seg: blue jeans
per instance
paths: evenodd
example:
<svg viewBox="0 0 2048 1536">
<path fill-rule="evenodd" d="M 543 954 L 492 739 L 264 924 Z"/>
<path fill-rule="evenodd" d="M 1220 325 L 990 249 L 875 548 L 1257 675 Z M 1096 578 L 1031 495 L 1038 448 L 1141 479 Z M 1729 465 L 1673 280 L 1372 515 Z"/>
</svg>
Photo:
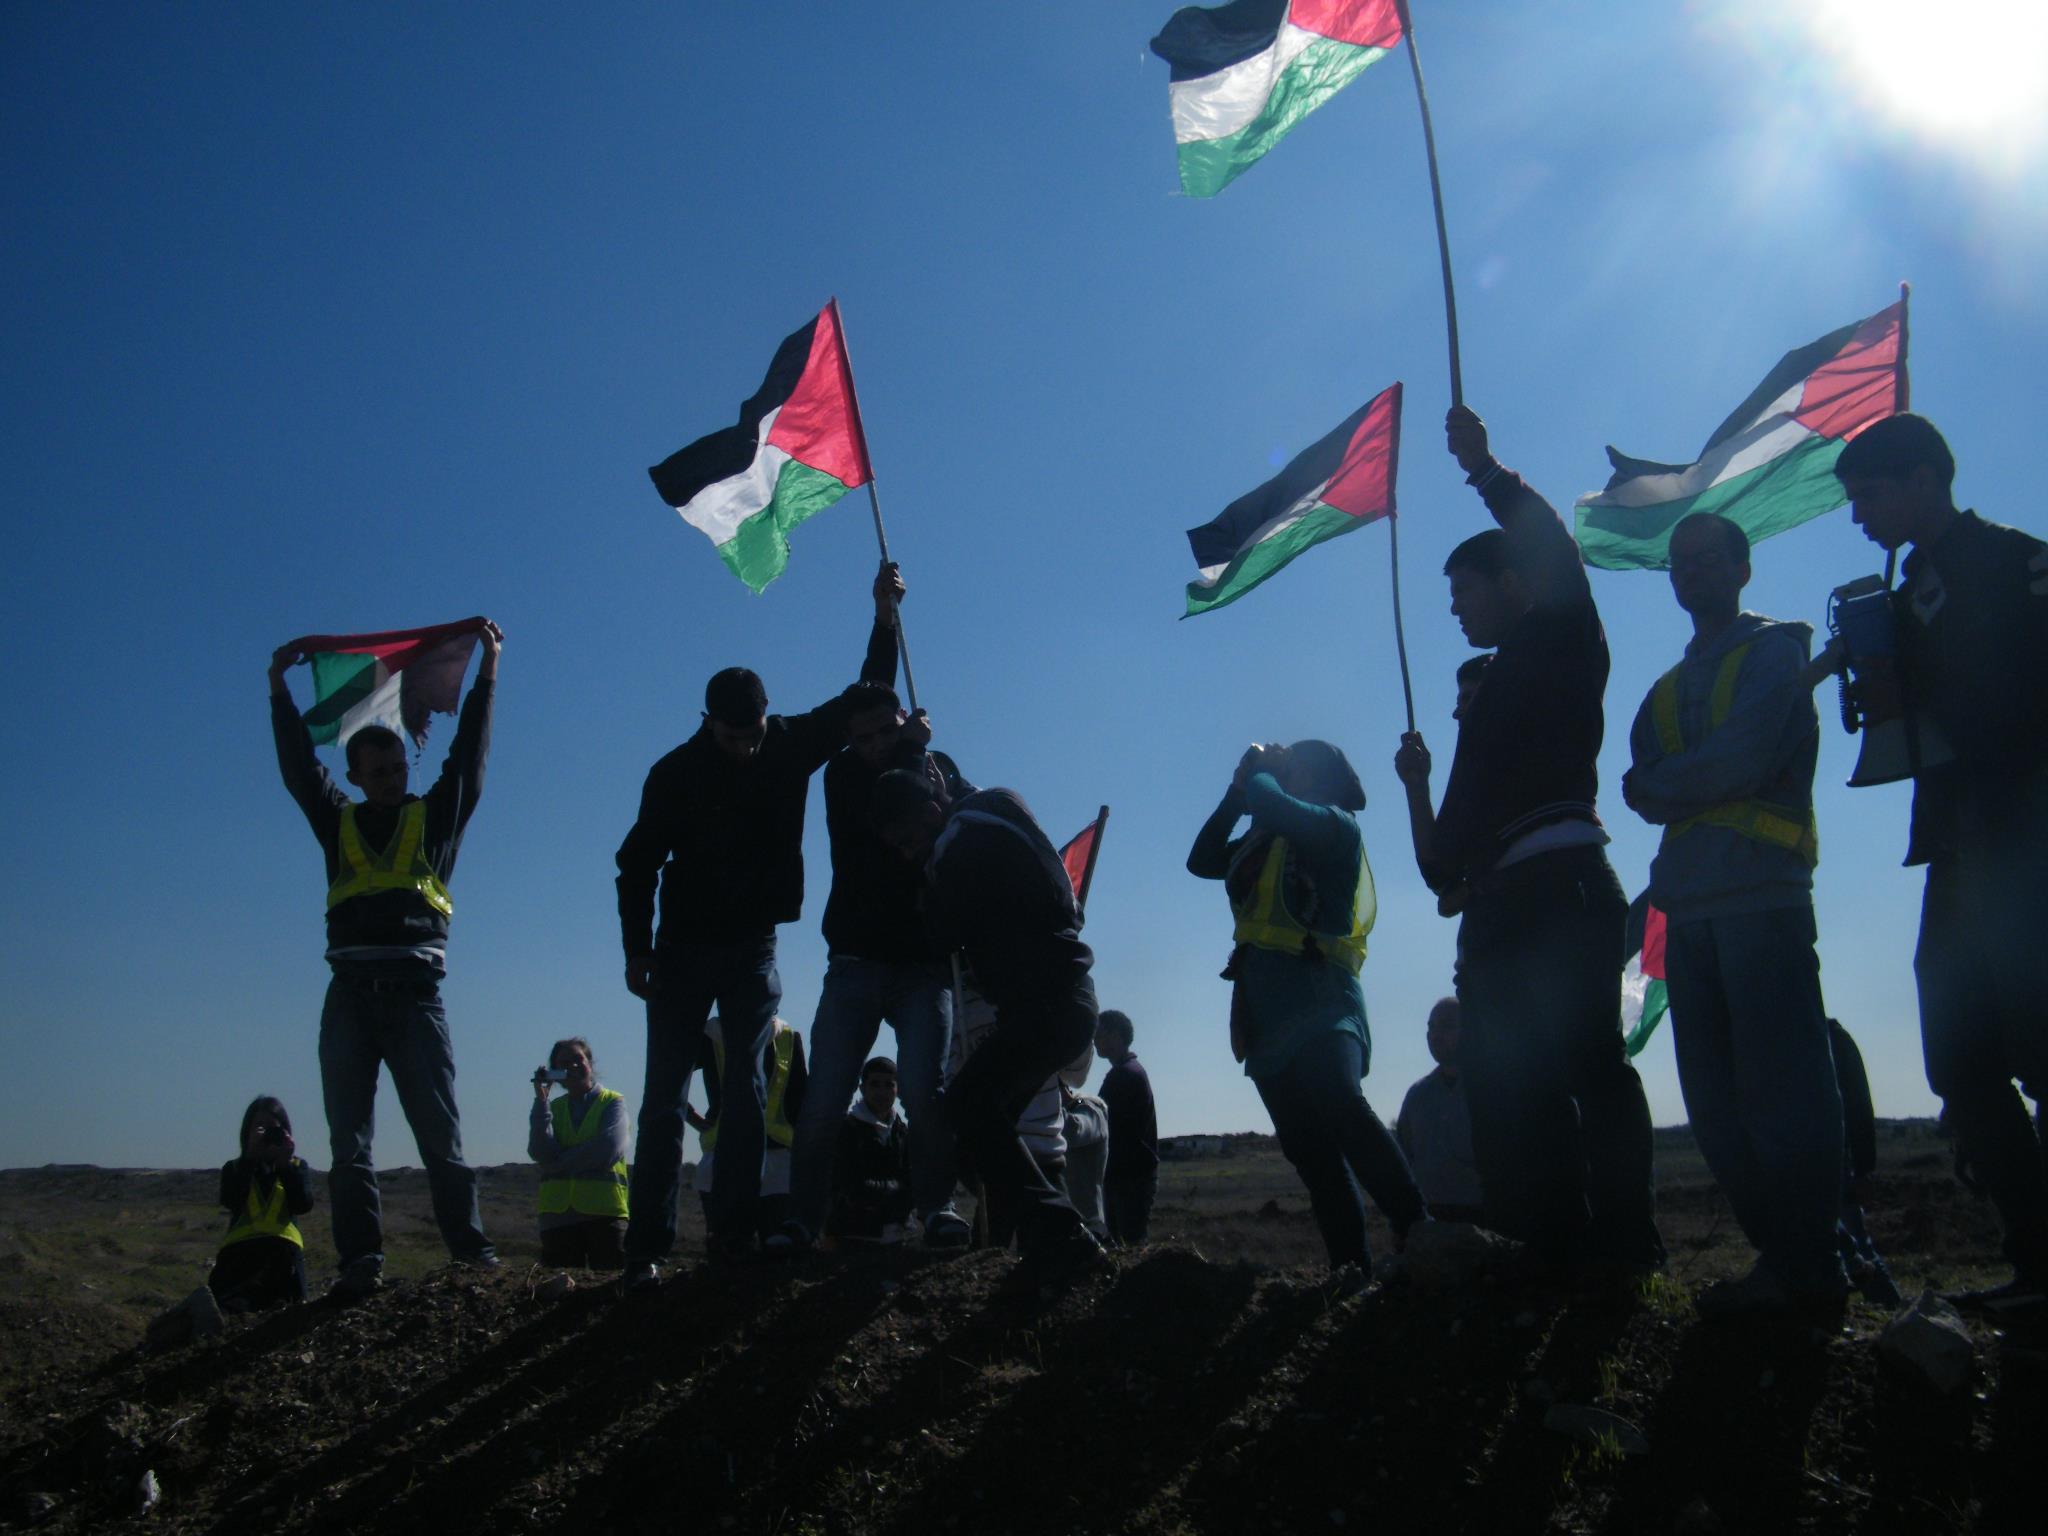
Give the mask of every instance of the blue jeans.
<svg viewBox="0 0 2048 1536">
<path fill-rule="evenodd" d="M 630 1222 L 623 1250 L 628 1261 L 657 1261 L 674 1248 L 687 1095 L 706 1022 L 714 1005 L 718 1008 L 725 1051 L 712 1212 L 716 1234 L 749 1241 L 754 1231 L 765 1145 L 766 1076 L 763 1063 L 781 993 L 773 933 L 764 937 L 730 942 L 686 942 L 658 947 L 652 994 L 647 1001 L 647 1064 L 629 1192 Z"/>
<path fill-rule="evenodd" d="M 831 955 L 809 1041 L 808 1081 L 795 1132 L 791 1181 L 794 1216 L 813 1235 L 824 1231 L 832 1184 L 832 1161 L 840 1128 L 885 1019 L 895 1030 L 900 1091 L 909 1121 L 912 1190 L 916 1209 L 925 1217 L 951 1203 L 955 1178 L 952 1138 L 943 1122 L 939 1094 L 953 1029 L 953 997 L 946 963 L 889 963 L 836 954 Z"/>
<path fill-rule="evenodd" d="M 1370 1262 L 1361 1185 L 1400 1233 L 1425 1214 L 1424 1202 L 1400 1148 L 1362 1094 L 1363 1042 L 1347 1030 L 1331 1030 L 1302 1045 L 1279 1072 L 1253 1080 L 1272 1120 L 1283 1151 L 1304 1184 L 1332 1265 Z"/>
<path fill-rule="evenodd" d="M 341 1264 L 383 1255 L 380 1196 L 371 1153 L 379 1065 L 387 1065 L 427 1176 L 436 1223 L 452 1257 L 461 1260 L 489 1259 L 494 1252 L 481 1227 L 476 1172 L 464 1163 L 454 1087 L 455 1071 L 451 1042 L 436 981 L 372 977 L 336 969 L 322 1011 L 318 1049 L 332 1157 L 329 1186 L 335 1242 Z"/>
<path fill-rule="evenodd" d="M 1842 1203 L 1844 1143 L 1842 1109 L 1820 985 L 1813 912 L 1809 905 L 1670 924 L 1667 940 L 1667 986 L 1678 1075 L 1697 1143 L 1764 1269 L 1794 1293 L 1824 1294 L 1845 1290 L 1846 1282 L 1835 1234 Z"/>
</svg>

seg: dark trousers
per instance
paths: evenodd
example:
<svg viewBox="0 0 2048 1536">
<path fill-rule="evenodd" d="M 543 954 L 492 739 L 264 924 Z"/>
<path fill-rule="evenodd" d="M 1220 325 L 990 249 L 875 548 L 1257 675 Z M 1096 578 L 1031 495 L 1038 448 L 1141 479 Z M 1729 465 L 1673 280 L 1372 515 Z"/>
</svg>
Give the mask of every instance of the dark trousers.
<svg viewBox="0 0 2048 1536">
<path fill-rule="evenodd" d="M 623 1242 L 628 1223 L 623 1219 L 593 1218 L 566 1225 L 546 1228 L 540 1230 L 541 1263 L 549 1267 L 618 1270 L 624 1266 Z"/>
<path fill-rule="evenodd" d="M 1804 905 L 1669 924 L 1667 960 L 1673 1039 L 1680 1082 L 1695 1138 L 1762 1266 L 1792 1291 L 1818 1295 L 1842 1292 L 1846 1282 L 1835 1238 L 1842 1204 L 1844 1143 L 1841 1101 L 1820 985 L 1812 907 Z"/>
<path fill-rule="evenodd" d="M 1092 1242 L 1076 1209 L 1038 1167 L 1017 1131 L 1017 1121 L 1035 1095 L 1093 1039 L 1098 1020 L 1093 986 L 1084 973 L 1058 995 L 1034 999 L 994 998 L 998 1021 L 944 1092 L 944 1104 L 962 1158 L 981 1187 L 983 1198 L 997 1209 L 1014 1212 L 1019 1249 L 1026 1257 L 1073 1242 Z"/>
<path fill-rule="evenodd" d="M 1363 1043 L 1352 1032 L 1332 1030 L 1305 1044 L 1278 1074 L 1253 1079 L 1274 1125 L 1281 1148 L 1303 1182 L 1332 1265 L 1370 1263 L 1361 1185 L 1399 1233 L 1425 1214 L 1424 1201 L 1399 1145 L 1363 1096 L 1360 1085 L 1364 1069 Z"/>
<path fill-rule="evenodd" d="M 236 1312 L 257 1310 L 307 1299 L 307 1284 L 302 1247 L 282 1237 L 258 1236 L 223 1246 L 206 1283 L 223 1310 Z"/>
<path fill-rule="evenodd" d="M 1545 853 L 1503 872 L 1468 902 L 1460 930 L 1456 990 L 1462 1014 L 1460 1065 L 1471 1114 L 1473 1144 L 1489 1227 L 1530 1242 L 1551 1262 L 1656 1263 L 1664 1254 L 1653 1216 L 1651 1123 L 1641 1081 L 1626 1055 L 1619 1027 L 1626 899 L 1603 853 L 1595 847 Z"/>
<path fill-rule="evenodd" d="M 999 1249 L 1008 1247 L 1016 1237 L 1020 1209 L 1016 1201 L 1016 1190 L 998 1185 L 984 1191 L 983 1206 L 987 1214 L 985 1245 Z M 1070 1198 L 1066 1178 L 1066 1164 L 1063 1158 L 1037 1164 L 1041 1174 L 1062 1197 Z"/>
<path fill-rule="evenodd" d="M 2048 1171 L 2044 1171 L 2041 1101 L 2048 1092 L 2048 1022 L 2042 998 L 2048 986 L 2039 922 L 2048 905 L 2048 855 L 2011 851 L 2001 857 L 1946 857 L 1929 865 L 1915 963 L 1927 1080 L 1944 1102 L 1952 1132 L 2001 1217 L 2006 1253 L 2024 1279 L 2048 1284 Z M 2036 1101 L 2031 1119 L 2021 1093 Z"/>
<path fill-rule="evenodd" d="M 647 1064 L 629 1192 L 630 1223 L 623 1249 L 629 1261 L 657 1261 L 674 1249 L 687 1096 L 706 1021 L 716 1005 L 725 1049 L 713 1200 L 715 1234 L 751 1242 L 755 1230 L 765 1139 L 766 1076 L 762 1064 L 781 994 L 773 934 L 735 942 L 665 944 L 658 948 L 655 980 L 647 1006 Z"/>
<path fill-rule="evenodd" d="M 436 1223 L 451 1256 L 459 1260 L 488 1259 L 494 1252 L 481 1227 L 476 1171 L 465 1163 L 454 1091 L 455 1067 L 445 1012 L 434 979 L 407 981 L 337 969 L 327 991 L 320 1024 L 319 1056 L 332 1159 L 329 1186 L 335 1242 L 341 1264 L 382 1255 L 381 1201 L 371 1152 L 379 1065 L 387 1066 L 426 1173 Z"/>
<path fill-rule="evenodd" d="M 1158 1177 L 1156 1167 L 1141 1177 L 1104 1183 L 1102 1191 L 1104 1214 L 1111 1240 L 1123 1246 L 1141 1245 L 1148 1241 L 1150 1217 L 1156 1194 Z"/>
</svg>

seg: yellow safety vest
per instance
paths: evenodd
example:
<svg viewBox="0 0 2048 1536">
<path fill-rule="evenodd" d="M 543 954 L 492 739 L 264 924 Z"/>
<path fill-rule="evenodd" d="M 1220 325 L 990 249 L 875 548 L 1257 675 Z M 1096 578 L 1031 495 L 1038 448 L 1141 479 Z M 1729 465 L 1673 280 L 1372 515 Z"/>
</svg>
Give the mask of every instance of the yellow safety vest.
<svg viewBox="0 0 2048 1536">
<path fill-rule="evenodd" d="M 629 1170 L 623 1159 L 614 1162 L 606 1172 L 544 1179 L 539 1188 L 539 1210 L 542 1215 L 573 1213 L 603 1219 L 625 1219 L 629 1217 L 628 1194 Z M 601 1127 L 608 1105 L 623 1098 L 617 1092 L 601 1088 L 580 1125 L 575 1122 L 567 1094 L 555 1100 L 551 1107 L 556 1144 L 565 1151 L 592 1139 Z"/>
<path fill-rule="evenodd" d="M 1753 799 L 1720 804 L 1666 827 L 1660 844 L 1699 825 L 1717 826 L 1769 845 L 1795 852 L 1810 868 L 1818 863 L 1817 825 L 1810 807 L 1803 811 Z M 1681 665 L 1665 673 L 1653 687 L 1650 700 L 1651 721 L 1661 750 L 1668 756 L 1688 750 L 1679 721 L 1678 688 Z M 1723 725 L 1730 711 L 1741 667 L 1751 646 L 1744 644 L 1730 651 L 1719 666 L 1710 697 L 1708 733 Z"/>
<path fill-rule="evenodd" d="M 261 1192 L 256 1180 L 252 1177 L 246 1199 L 244 1212 L 231 1226 L 222 1243 L 222 1247 L 258 1237 L 279 1237 L 302 1249 L 304 1245 L 303 1237 L 285 1211 L 285 1192 L 282 1177 L 275 1179 L 267 1199 Z"/>
<path fill-rule="evenodd" d="M 374 857 L 368 852 L 356 823 L 357 804 L 351 803 L 342 809 L 338 841 L 339 870 L 327 896 L 327 909 L 358 895 L 384 890 L 414 890 L 442 916 L 452 916 L 452 902 L 448 891 L 421 850 L 426 818 L 425 801 L 414 799 L 402 806 L 397 828 L 389 845 Z"/>
<path fill-rule="evenodd" d="M 1353 895 L 1348 932 L 1341 935 L 1313 931 L 1305 927 L 1286 908 L 1281 889 L 1290 845 L 1285 838 L 1274 838 L 1248 902 L 1237 909 L 1234 938 L 1237 943 L 1292 954 L 1314 954 L 1333 961 L 1357 976 L 1367 955 L 1367 937 L 1376 920 L 1376 893 L 1369 865 L 1361 846 L 1359 882 Z"/>
<path fill-rule="evenodd" d="M 774 1058 L 764 1110 L 764 1126 L 768 1140 L 785 1147 L 793 1146 L 794 1128 L 786 1114 L 785 1099 L 793 1063 L 796 1037 L 794 1031 L 785 1026 L 775 1029 L 771 1047 Z M 718 1135 L 718 1121 L 712 1120 L 700 1133 L 700 1144 L 705 1153 L 714 1150 Z M 715 1069 L 723 1080 L 725 1056 L 722 1034 L 713 1044 Z"/>
</svg>

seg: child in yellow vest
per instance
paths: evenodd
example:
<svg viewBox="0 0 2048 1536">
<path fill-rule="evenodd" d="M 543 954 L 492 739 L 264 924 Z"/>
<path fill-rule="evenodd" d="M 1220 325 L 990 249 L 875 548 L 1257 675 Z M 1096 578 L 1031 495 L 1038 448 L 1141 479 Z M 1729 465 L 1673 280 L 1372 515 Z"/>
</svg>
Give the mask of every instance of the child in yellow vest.
<svg viewBox="0 0 2048 1536">
<path fill-rule="evenodd" d="M 259 1096 L 245 1109 L 240 1132 L 241 1154 L 221 1168 L 219 1199 L 229 1216 L 229 1226 L 207 1284 L 224 1312 L 244 1312 L 307 1299 L 303 1237 L 291 1218 L 312 1210 L 313 1202 L 306 1165 L 296 1157 L 288 1112 L 276 1097 Z"/>
</svg>

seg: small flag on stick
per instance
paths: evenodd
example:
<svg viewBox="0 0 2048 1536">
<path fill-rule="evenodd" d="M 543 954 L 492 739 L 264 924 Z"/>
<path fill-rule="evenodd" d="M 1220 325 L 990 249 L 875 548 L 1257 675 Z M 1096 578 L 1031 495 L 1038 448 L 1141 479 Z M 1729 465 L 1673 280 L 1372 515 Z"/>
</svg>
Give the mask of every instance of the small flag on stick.
<svg viewBox="0 0 2048 1536">
<path fill-rule="evenodd" d="M 410 740 L 416 749 L 424 746 L 431 713 L 454 714 L 459 706 L 461 683 L 485 620 L 473 618 L 454 623 L 424 628 L 353 635 L 320 635 L 301 638 L 293 644 L 311 658 L 315 701 L 302 717 L 315 744 L 342 742 L 368 724 L 382 724 Z"/>
<path fill-rule="evenodd" d="M 1394 514 L 1402 389 L 1398 381 L 1366 404 L 1317 443 L 1297 456 L 1278 476 L 1230 504 L 1216 519 L 1187 533 L 1200 575 L 1186 586 L 1187 617 L 1234 602 L 1312 546 Z"/>
<path fill-rule="evenodd" d="M 872 477 L 835 298 L 816 318 L 780 344 L 759 390 L 741 405 L 738 422 L 688 445 L 648 471 L 663 500 L 709 537 L 730 569 L 757 595 L 783 571 L 789 558 L 788 533 Z"/>
<path fill-rule="evenodd" d="M 1110 807 L 1105 805 L 1100 808 L 1097 818 L 1059 850 L 1059 855 L 1076 895 L 1077 904 L 1084 909 Z"/>
<path fill-rule="evenodd" d="M 1667 920 L 1664 913 L 1649 903 L 1646 891 L 1635 900 L 1628 917 L 1629 932 L 1640 935 L 1623 971 L 1622 1018 L 1626 1054 L 1633 1059 L 1644 1048 L 1668 1010 L 1666 975 Z"/>
</svg>

